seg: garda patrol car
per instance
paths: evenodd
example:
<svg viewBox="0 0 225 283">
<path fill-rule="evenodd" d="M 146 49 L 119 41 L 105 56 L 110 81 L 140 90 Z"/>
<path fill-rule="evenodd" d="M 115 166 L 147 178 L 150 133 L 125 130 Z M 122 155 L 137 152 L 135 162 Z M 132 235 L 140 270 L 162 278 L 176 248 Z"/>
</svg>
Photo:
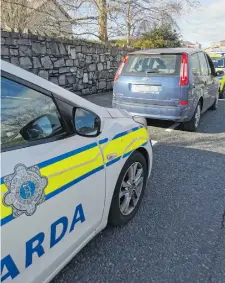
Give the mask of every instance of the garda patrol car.
<svg viewBox="0 0 225 283">
<path fill-rule="evenodd" d="M 34 282 L 38 283 L 48 282 L 60 271 L 73 256 L 109 223 L 115 226 L 127 223 L 136 213 L 140 204 L 152 166 L 152 148 L 147 131 L 146 120 L 140 117 L 132 117 L 127 112 L 114 109 L 106 109 L 91 103 L 72 93 L 28 72 L 6 62 L 2 61 L 1 86 L 1 114 L 2 118 L 1 127 L 2 168 L 1 173 L 1 238 L 1 282 L 19 282 L 23 283 Z"/>
<path fill-rule="evenodd" d="M 219 76 L 218 77 L 218 78 L 220 82 L 220 98 L 225 98 L 225 50 L 222 54 L 222 52 L 218 53 L 211 53 L 209 54 L 214 64 L 216 70 Z"/>
</svg>

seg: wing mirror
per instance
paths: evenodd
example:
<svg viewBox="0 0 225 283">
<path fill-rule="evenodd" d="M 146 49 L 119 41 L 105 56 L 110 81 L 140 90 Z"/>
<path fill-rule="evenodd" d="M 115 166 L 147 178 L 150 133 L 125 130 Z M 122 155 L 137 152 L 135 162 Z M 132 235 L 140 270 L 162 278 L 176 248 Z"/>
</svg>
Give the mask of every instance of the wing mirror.
<svg viewBox="0 0 225 283">
<path fill-rule="evenodd" d="M 225 73 L 224 71 L 220 70 L 216 72 L 216 75 L 219 76 L 223 76 Z"/>
<path fill-rule="evenodd" d="M 94 113 L 82 108 L 77 108 L 75 109 L 74 118 L 74 125 L 76 133 L 82 136 L 89 137 L 93 137 L 97 136 L 100 132 L 101 122 L 100 118 L 95 114 Z"/>
<path fill-rule="evenodd" d="M 29 141 L 30 141 L 51 136 L 53 132 L 55 129 L 54 125 L 58 125 L 58 122 L 56 117 L 55 117 L 51 115 L 47 114 L 38 117 L 30 122 L 26 125 L 20 130 L 20 133 L 24 140 Z"/>
</svg>

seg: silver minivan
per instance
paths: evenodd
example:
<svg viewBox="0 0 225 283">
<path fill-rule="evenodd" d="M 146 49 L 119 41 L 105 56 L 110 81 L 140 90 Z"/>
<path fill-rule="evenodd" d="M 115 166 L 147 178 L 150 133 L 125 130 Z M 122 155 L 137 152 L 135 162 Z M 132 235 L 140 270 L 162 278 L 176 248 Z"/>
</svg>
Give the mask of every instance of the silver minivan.
<svg viewBox="0 0 225 283">
<path fill-rule="evenodd" d="M 195 131 L 199 124 L 201 114 L 210 108 L 214 110 L 218 107 L 219 83 L 213 63 L 210 58 L 204 51 L 195 49 L 173 48 L 169 49 L 165 49 L 157 49 L 137 51 L 129 54 L 125 57 L 116 74 L 114 83 L 113 96 L 113 107 L 124 109 L 133 114 L 139 115 L 150 118 L 175 121 L 183 123 L 184 129 L 191 131 Z"/>
</svg>

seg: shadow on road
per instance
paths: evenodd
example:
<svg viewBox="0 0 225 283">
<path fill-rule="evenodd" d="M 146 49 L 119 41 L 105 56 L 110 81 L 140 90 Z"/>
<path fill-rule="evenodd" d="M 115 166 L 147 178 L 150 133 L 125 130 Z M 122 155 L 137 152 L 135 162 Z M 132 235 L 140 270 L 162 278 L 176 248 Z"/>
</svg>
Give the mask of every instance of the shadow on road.
<svg viewBox="0 0 225 283">
<path fill-rule="evenodd" d="M 201 119 L 200 125 L 197 131 L 198 132 L 200 133 L 213 134 L 225 133 L 225 100 L 219 100 L 219 105 L 217 110 L 215 111 L 213 111 L 209 110 L 204 113 Z"/>
<path fill-rule="evenodd" d="M 119 228 L 108 228 L 100 234 L 85 247 L 52 282 L 56 283 L 83 282 L 113 282 L 129 283 L 134 282 L 154 283 L 179 282 L 190 283 L 205 282 L 224 282 L 225 274 L 225 230 L 221 228 L 222 218 L 225 207 L 225 171 L 218 168 L 225 168 L 225 155 L 204 150 L 158 144 L 153 148 L 154 154 L 154 159 L 152 175 L 148 183 L 141 207 L 137 215 L 127 226 Z"/>
</svg>

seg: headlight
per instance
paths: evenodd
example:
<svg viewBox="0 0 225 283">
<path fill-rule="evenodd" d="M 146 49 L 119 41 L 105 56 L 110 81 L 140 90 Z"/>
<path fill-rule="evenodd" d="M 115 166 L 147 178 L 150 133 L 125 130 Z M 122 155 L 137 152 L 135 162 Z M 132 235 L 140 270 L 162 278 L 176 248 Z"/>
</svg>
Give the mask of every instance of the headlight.
<svg viewBox="0 0 225 283">
<path fill-rule="evenodd" d="M 147 122 L 145 118 L 140 116 L 134 116 L 132 117 L 134 121 L 140 124 L 146 128 L 147 130 L 148 128 Z"/>
</svg>

